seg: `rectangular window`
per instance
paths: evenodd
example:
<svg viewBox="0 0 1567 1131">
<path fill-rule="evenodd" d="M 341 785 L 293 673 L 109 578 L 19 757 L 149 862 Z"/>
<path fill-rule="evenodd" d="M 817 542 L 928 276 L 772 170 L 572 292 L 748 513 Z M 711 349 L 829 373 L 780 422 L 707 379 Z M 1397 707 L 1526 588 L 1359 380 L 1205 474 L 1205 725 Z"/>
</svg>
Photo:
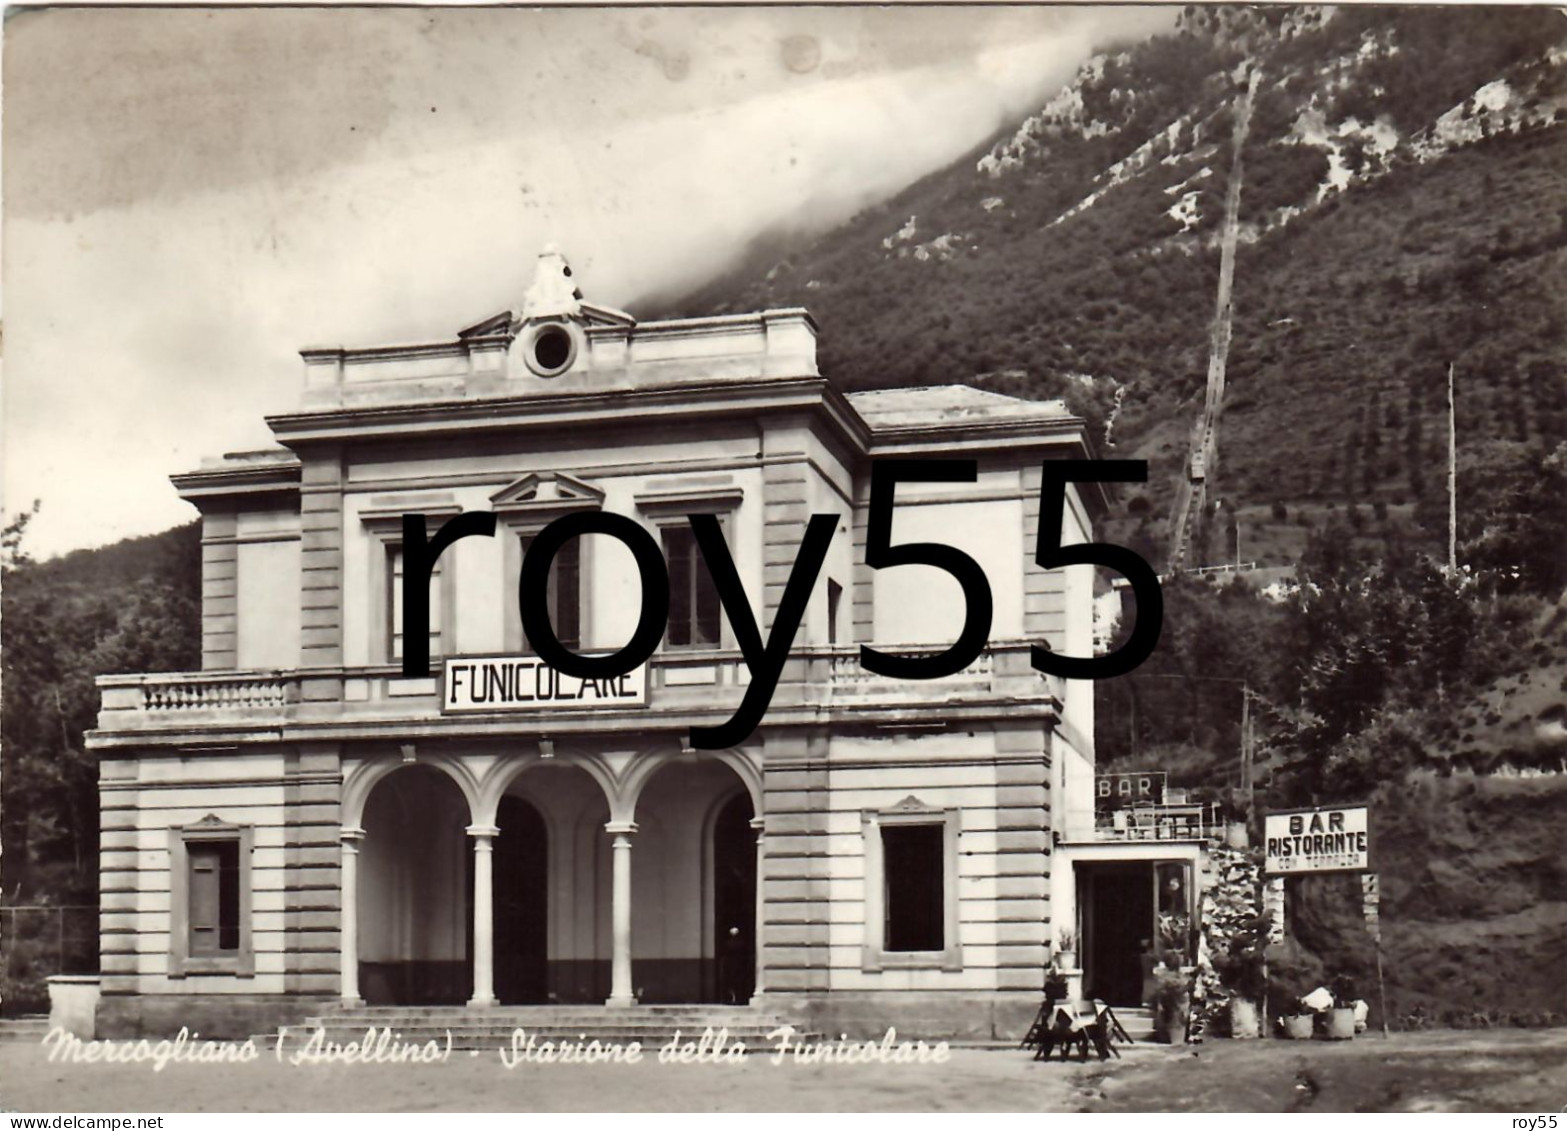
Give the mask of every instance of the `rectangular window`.
<svg viewBox="0 0 1567 1131">
<path fill-rule="evenodd" d="M 894 952 L 926 952 L 944 950 L 944 921 L 946 916 L 944 894 L 944 827 L 939 824 L 894 824 L 881 827 L 883 858 L 885 930 L 884 950 Z"/>
<path fill-rule="evenodd" d="M 397 662 L 403 658 L 403 606 L 404 556 L 401 544 L 387 545 L 388 607 L 387 611 L 388 637 L 390 646 L 389 659 Z M 431 571 L 429 582 L 429 654 L 432 660 L 442 655 L 443 600 L 442 593 L 443 561 L 439 558 Z"/>
<path fill-rule="evenodd" d="M 189 954 L 193 956 L 220 956 L 237 952 L 240 947 L 240 843 L 236 840 L 205 840 L 189 844 L 187 850 L 189 873 L 188 878 Z"/>
<path fill-rule="evenodd" d="M 254 840 L 252 828 L 229 824 L 211 813 L 195 824 L 169 830 L 169 884 L 168 973 L 171 978 L 211 975 L 250 977 L 255 974 L 251 924 L 251 858 Z"/>
<path fill-rule="evenodd" d="M 666 640 L 669 647 L 717 647 L 720 643 L 720 600 L 692 531 L 687 527 L 667 527 L 662 530 L 663 548 L 668 565 L 670 584 L 669 620 Z"/>
<path fill-rule="evenodd" d="M 559 642 L 570 651 L 579 651 L 581 643 L 581 537 L 565 542 L 555 555 L 551 565 L 546 601 L 552 628 Z M 524 556 L 534 537 L 532 533 L 518 536 Z M 532 648 L 524 643 L 530 653 Z"/>
</svg>

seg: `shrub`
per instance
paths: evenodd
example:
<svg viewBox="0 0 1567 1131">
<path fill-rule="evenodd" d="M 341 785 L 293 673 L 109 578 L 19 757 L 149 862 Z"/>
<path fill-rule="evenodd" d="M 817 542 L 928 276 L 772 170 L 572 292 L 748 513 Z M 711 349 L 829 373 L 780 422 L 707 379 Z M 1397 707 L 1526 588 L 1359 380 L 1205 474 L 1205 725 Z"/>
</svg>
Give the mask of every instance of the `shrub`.
<svg viewBox="0 0 1567 1131">
<path fill-rule="evenodd" d="M 1270 925 L 1267 915 L 1248 921 L 1232 936 L 1226 952 L 1215 959 L 1214 966 L 1225 986 L 1239 996 L 1252 1001 L 1260 1000 L 1268 988 L 1265 951 Z"/>
</svg>

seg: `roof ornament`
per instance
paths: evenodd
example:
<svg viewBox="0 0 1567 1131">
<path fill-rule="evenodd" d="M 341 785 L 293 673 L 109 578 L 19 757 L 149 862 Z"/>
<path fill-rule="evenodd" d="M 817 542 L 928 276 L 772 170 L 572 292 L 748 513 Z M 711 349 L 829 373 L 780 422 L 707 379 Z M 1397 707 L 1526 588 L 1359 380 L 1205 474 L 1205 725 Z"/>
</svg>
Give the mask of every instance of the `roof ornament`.
<svg viewBox="0 0 1567 1131">
<path fill-rule="evenodd" d="M 533 281 L 524 297 L 522 315 L 524 321 L 545 318 L 579 315 L 582 294 L 573 281 L 571 267 L 555 244 L 547 244 L 540 252 Z"/>
</svg>

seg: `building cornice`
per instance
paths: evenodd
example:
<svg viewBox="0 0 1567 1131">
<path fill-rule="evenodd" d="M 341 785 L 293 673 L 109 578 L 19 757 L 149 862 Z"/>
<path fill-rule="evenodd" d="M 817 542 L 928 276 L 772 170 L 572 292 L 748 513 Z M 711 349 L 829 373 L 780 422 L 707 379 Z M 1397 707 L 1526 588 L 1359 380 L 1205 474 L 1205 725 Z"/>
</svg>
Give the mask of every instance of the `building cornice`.
<svg viewBox="0 0 1567 1131">
<path fill-rule="evenodd" d="M 926 423 L 876 425 L 867 422 L 840 391 L 822 377 L 804 376 L 735 382 L 681 384 L 647 388 L 476 399 L 471 398 L 319 410 L 270 416 L 266 419 L 278 440 L 292 447 L 345 440 L 430 438 L 512 430 L 557 432 L 569 428 L 596 428 L 620 422 L 644 426 L 651 417 L 693 418 L 729 415 L 747 417 L 791 411 L 821 412 L 858 455 L 920 454 L 1071 445 L 1083 459 L 1092 455 L 1083 438 L 1084 421 L 1079 417 L 1021 418 L 976 418 Z"/>
<path fill-rule="evenodd" d="M 237 747 L 299 743 L 308 741 L 395 742 L 439 739 L 516 741 L 521 734 L 566 737 L 644 735 L 658 730 L 686 734 L 692 726 L 717 726 L 734 714 L 734 702 L 708 709 L 685 708 L 648 713 L 628 711 L 608 718 L 603 712 L 555 713 L 547 717 L 457 716 L 378 717 L 334 714 L 255 723 L 201 721 L 132 730 L 99 727 L 85 733 L 85 746 L 94 751 L 120 751 L 221 744 Z M 1046 691 L 1036 695 L 995 697 L 977 701 L 889 705 L 782 705 L 768 711 L 766 728 L 812 727 L 928 730 L 934 728 L 961 729 L 965 726 L 1014 719 L 1024 715 L 1050 727 L 1060 722 L 1061 702 Z"/>
<path fill-rule="evenodd" d="M 264 462 L 223 464 L 172 475 L 170 481 L 183 499 L 192 501 L 217 497 L 261 494 L 279 492 L 294 494 L 299 491 L 301 461 L 289 452 L 283 457 Z"/>
<path fill-rule="evenodd" d="M 269 416 L 266 421 L 279 441 L 295 449 L 318 443 L 390 438 L 407 439 L 504 431 L 559 431 L 569 428 L 599 428 L 607 424 L 624 423 L 645 427 L 650 418 L 694 418 L 728 415 L 751 417 L 762 413 L 823 411 L 863 452 L 870 431 L 841 394 L 818 376 L 728 382 L 675 384 L 643 389 L 625 389 L 476 399 L 470 398 L 318 410 Z"/>
</svg>

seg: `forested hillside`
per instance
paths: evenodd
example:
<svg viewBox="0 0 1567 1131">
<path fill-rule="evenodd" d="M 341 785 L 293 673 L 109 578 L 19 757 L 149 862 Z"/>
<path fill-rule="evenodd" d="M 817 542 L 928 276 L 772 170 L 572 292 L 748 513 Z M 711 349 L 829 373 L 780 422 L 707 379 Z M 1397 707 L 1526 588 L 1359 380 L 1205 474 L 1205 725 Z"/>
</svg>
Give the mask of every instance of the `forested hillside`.
<svg viewBox="0 0 1567 1131">
<path fill-rule="evenodd" d="M 1234 332 L 1215 495 L 1266 524 L 1277 505 L 1308 524 L 1325 522 L 1327 505 L 1358 507 L 1367 526 L 1417 535 L 1445 488 L 1447 366 L 1457 370 L 1459 446 L 1483 463 L 1504 443 L 1519 460 L 1541 459 L 1567 438 L 1567 358 L 1561 297 L 1567 285 L 1567 21 L 1554 9 L 1189 8 L 1176 32 L 1086 64 L 1074 85 L 992 144 L 815 241 L 761 246 L 746 269 L 677 304 L 685 313 L 803 304 L 821 321 L 823 370 L 846 389 L 961 381 L 1035 398 L 1061 395 L 1092 419 L 1107 453 L 1152 460 L 1146 539 L 1158 542 L 1202 395 L 1218 260 L 1216 239 L 1230 167 L 1231 109 L 1251 67 L 1262 74 L 1244 153 Z M 1260 548 L 1291 560 L 1305 541 L 1303 535 L 1265 539 Z"/>
<path fill-rule="evenodd" d="M 1219 463 L 1207 489 L 1226 509 L 1192 563 L 1242 561 L 1289 567 L 1297 585 L 1272 602 L 1248 586 L 1169 580 L 1163 641 L 1138 672 L 1100 685 L 1097 746 L 1101 768 L 1168 770 L 1172 781 L 1244 813 L 1252 800 L 1241 790 L 1242 694 L 1249 695 L 1259 809 L 1369 799 L 1376 810 L 1392 1023 L 1546 1020 L 1563 1016 L 1561 870 L 1567 753 L 1567 311 L 1567 23 L 1557 10 L 1227 8 L 1187 9 L 1175 32 L 1090 62 L 1055 100 L 977 152 L 818 240 L 760 246 L 747 270 L 687 298 L 685 312 L 803 304 L 821 322 L 823 372 L 847 389 L 959 381 L 1031 398 L 1061 396 L 1090 422 L 1104 454 L 1150 460 L 1149 487 L 1128 492 L 1102 533 L 1163 564 L 1171 501 L 1203 399 L 1238 94 L 1260 73 L 1241 156 L 1240 236 Z M 1289 955 L 1276 959 L 1301 991 L 1337 972 L 1372 986 L 1375 967 L 1355 895 L 1320 881 L 1296 886 Z M 1445 572 L 1448 366 L 1456 376 L 1460 574 Z"/>
</svg>

